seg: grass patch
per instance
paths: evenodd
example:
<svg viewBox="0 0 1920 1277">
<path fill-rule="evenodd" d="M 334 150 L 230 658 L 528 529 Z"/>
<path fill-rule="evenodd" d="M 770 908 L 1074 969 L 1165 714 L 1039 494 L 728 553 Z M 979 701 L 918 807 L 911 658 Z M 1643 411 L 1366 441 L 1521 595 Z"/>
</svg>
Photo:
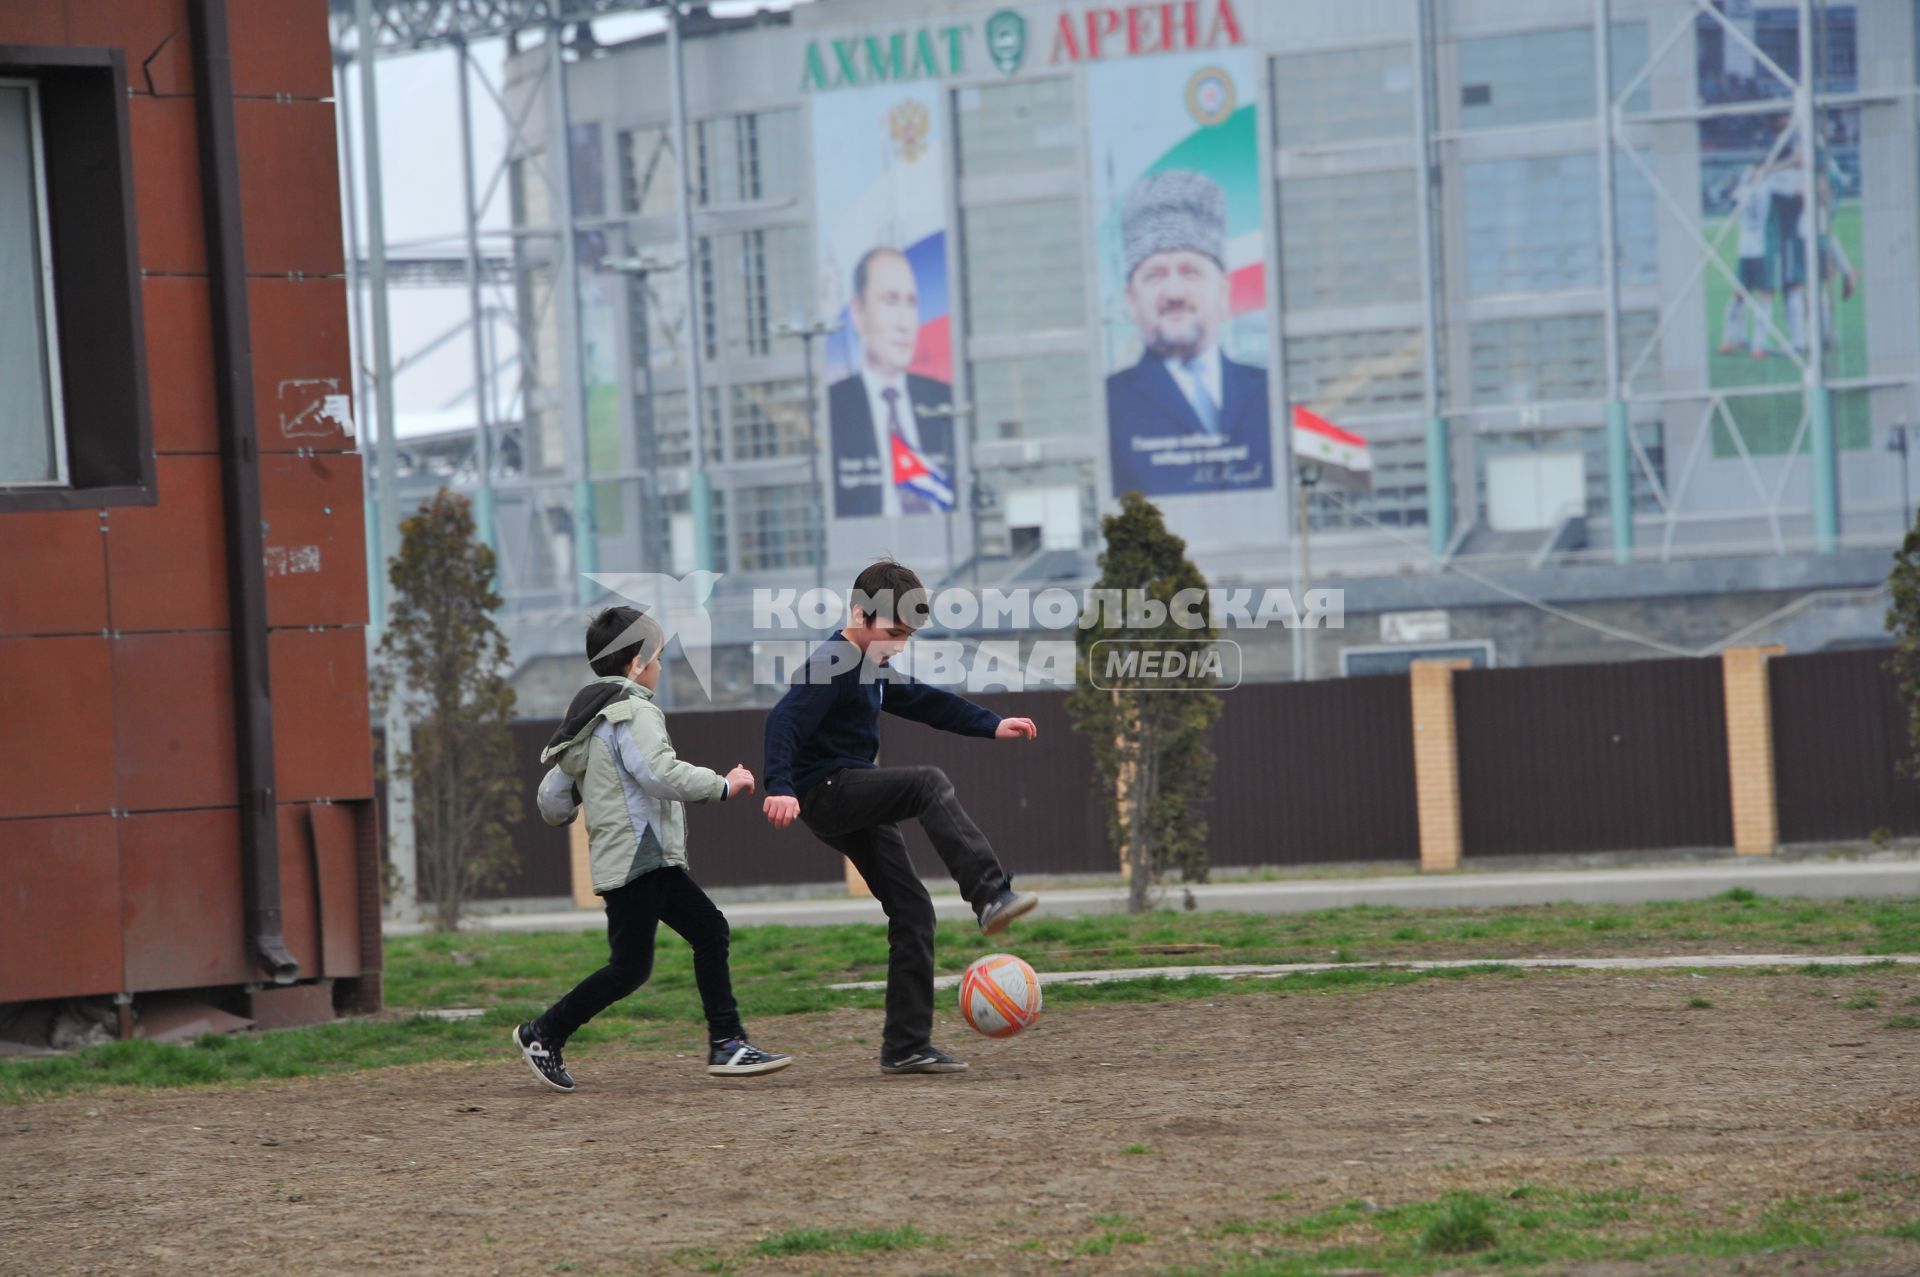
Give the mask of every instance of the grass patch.
<svg viewBox="0 0 1920 1277">
<path fill-rule="evenodd" d="M 1840 1005 L 1844 1009 L 1855 1010 L 1872 1009 L 1879 1005 L 1878 995 L 1871 993 L 1865 993 L 1843 1000 Z"/>
<path fill-rule="evenodd" d="M 1429 1253 L 1457 1255 L 1490 1249 L 1497 1243 L 1498 1235 L 1492 1223 L 1492 1202 L 1478 1194 L 1454 1194 L 1445 1199 L 1441 1214 L 1430 1222 L 1421 1233 L 1420 1248 Z"/>
<path fill-rule="evenodd" d="M 1886 1021 L 1884 1027 L 1889 1029 L 1908 1030 L 1920 1029 L 1920 1016 L 1912 1015 L 1902 1015 L 1893 1017 Z"/>
<path fill-rule="evenodd" d="M 1155 1154 L 1156 1150 L 1150 1145 L 1142 1143 L 1137 1143 L 1126 1146 L 1121 1150 L 1123 1155 L 1146 1156 Z"/>
<path fill-rule="evenodd" d="M 1712 1001 L 1702 996 L 1697 995 L 1689 998 L 1687 1006 L 1694 1009 L 1711 1009 L 1714 1005 Z"/>
<path fill-rule="evenodd" d="M 1425 979 L 1525 974 L 1498 959 L 1537 954 L 1671 952 L 1681 943 L 1728 950 L 1876 954 L 1920 952 L 1920 900 L 1773 900 L 1739 889 L 1710 900 L 1632 905 L 1565 905 L 1470 909 L 1347 908 L 1278 916 L 1181 912 L 1036 919 L 1022 925 L 1014 938 L 1021 955 L 1046 971 L 1187 962 L 1235 964 L 1452 958 L 1489 959 L 1484 966 L 1438 973 L 1352 969 L 1272 980 L 1167 979 L 1049 988 L 1049 1004 L 1148 1002 L 1239 994 L 1360 992 Z M 405 1064 L 498 1057 L 509 1026 L 539 1010 L 606 958 L 604 932 L 468 933 L 395 938 L 387 944 L 384 980 L 389 1011 L 381 1016 L 263 1034 L 224 1035 L 180 1045 L 133 1041 L 83 1049 L 62 1057 L 0 1060 L 0 1104 L 112 1088 L 148 1089 L 312 1076 Z M 821 927 L 751 926 L 733 932 L 733 974 L 752 1018 L 882 1006 L 879 991 L 831 991 L 828 984 L 885 977 L 886 929 L 877 923 Z M 579 1050 L 615 1041 L 646 1049 L 699 1043 L 701 1018 L 687 947 L 662 934 L 652 979 L 642 992 L 617 1004 L 573 1039 Z M 957 922 L 939 927 L 939 969 L 956 974 L 981 955 L 1008 945 Z M 449 1022 L 415 1013 L 454 1007 L 479 1008 L 479 1018 Z M 1808 974 L 1842 976 L 1883 969 L 1823 964 Z M 1191 957 L 1169 956 L 1167 947 L 1198 946 Z"/>
<path fill-rule="evenodd" d="M 1150 1240 L 1150 1234 L 1136 1230 L 1118 1231 L 1109 1230 L 1096 1236 L 1082 1239 L 1075 1243 L 1072 1253 L 1079 1256 L 1102 1256 L 1111 1254 L 1116 1246 L 1145 1243 Z"/>
<path fill-rule="evenodd" d="M 1437 1198 L 1382 1206 L 1355 1199 L 1294 1219 L 1232 1220 L 1205 1234 L 1220 1246 L 1212 1266 L 1188 1271 L 1190 1277 L 1312 1277 L 1340 1271 L 1363 1271 L 1394 1277 L 1473 1271 L 1530 1272 L 1609 1264 L 1637 1264 L 1693 1258 L 1710 1260 L 1842 1246 L 1851 1238 L 1876 1235 L 1920 1241 L 1920 1223 L 1910 1222 L 1911 1196 L 1874 1205 L 1865 1195 L 1850 1191 L 1814 1198 L 1787 1197 L 1707 1224 L 1676 1195 L 1631 1188 L 1573 1189 L 1524 1183 L 1476 1192 L 1451 1192 Z"/>
<path fill-rule="evenodd" d="M 762 1239 L 746 1249 L 748 1255 L 776 1257 L 817 1254 L 849 1254 L 898 1251 L 933 1247 L 941 1244 L 942 1239 L 924 1234 L 911 1224 L 899 1228 L 869 1231 L 848 1229 L 806 1228 L 791 1230 Z"/>
</svg>

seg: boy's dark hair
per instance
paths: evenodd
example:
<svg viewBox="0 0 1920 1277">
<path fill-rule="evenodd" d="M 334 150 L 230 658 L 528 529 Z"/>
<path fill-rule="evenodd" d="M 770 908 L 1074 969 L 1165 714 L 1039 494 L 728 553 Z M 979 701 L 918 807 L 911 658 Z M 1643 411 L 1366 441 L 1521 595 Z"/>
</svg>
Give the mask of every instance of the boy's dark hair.
<svg viewBox="0 0 1920 1277">
<path fill-rule="evenodd" d="M 929 619 L 930 602 L 927 590 L 913 570 L 891 558 L 883 558 L 872 563 L 859 574 L 854 583 L 850 606 L 861 608 L 869 623 L 898 621 L 917 629 L 924 627 Z"/>
<path fill-rule="evenodd" d="M 665 636 L 659 624 L 640 610 L 627 606 L 616 606 L 604 610 L 592 618 L 587 629 L 585 646 L 587 658 L 595 674 L 603 677 L 624 674 L 635 656 L 643 656 L 643 667 L 664 648 Z"/>
</svg>

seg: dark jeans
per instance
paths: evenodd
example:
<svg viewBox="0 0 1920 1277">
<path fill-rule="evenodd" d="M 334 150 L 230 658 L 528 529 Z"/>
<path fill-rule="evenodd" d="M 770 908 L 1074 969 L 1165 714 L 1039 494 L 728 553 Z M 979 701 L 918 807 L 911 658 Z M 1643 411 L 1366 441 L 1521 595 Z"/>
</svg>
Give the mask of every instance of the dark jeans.
<svg viewBox="0 0 1920 1277">
<path fill-rule="evenodd" d="M 945 866 L 977 913 L 1007 888 L 1009 881 L 988 841 L 957 801 L 953 786 L 943 771 L 934 767 L 845 768 L 812 787 L 801 799 L 801 816 L 812 832 L 851 860 L 889 918 L 889 954 L 883 1058 L 896 1059 L 928 1045 L 932 1034 L 935 918 L 931 899 L 910 861 L 897 821 L 918 818 Z"/>
<path fill-rule="evenodd" d="M 729 964 L 730 930 L 723 914 L 683 868 L 666 865 L 604 895 L 610 950 L 609 963 L 587 977 L 543 1014 L 536 1025 L 541 1040 L 551 1046 L 563 1045 L 575 1031 L 609 1006 L 636 991 L 651 975 L 657 926 L 663 923 L 687 940 L 692 948 L 695 978 L 712 1041 L 719 1042 L 744 1035 L 731 985 Z"/>
</svg>

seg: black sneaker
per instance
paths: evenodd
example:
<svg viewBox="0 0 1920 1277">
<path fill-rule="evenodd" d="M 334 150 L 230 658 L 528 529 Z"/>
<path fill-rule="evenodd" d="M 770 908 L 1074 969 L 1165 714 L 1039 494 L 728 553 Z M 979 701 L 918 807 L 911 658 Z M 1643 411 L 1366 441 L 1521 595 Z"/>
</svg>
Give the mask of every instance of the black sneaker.
<svg viewBox="0 0 1920 1277">
<path fill-rule="evenodd" d="M 980 929 L 984 935 L 994 935 L 1004 931 L 1012 921 L 1032 911 L 1040 903 L 1037 895 L 1016 892 L 1008 888 L 982 910 L 979 916 Z"/>
<path fill-rule="evenodd" d="M 707 1073 L 714 1076 L 750 1076 L 776 1072 L 789 1066 L 794 1061 L 790 1055 L 762 1050 L 741 1037 L 711 1045 Z"/>
<path fill-rule="evenodd" d="M 539 1078 L 557 1090 L 570 1093 L 575 1087 L 575 1082 L 564 1066 L 561 1049 L 557 1047 L 549 1048 L 536 1037 L 532 1023 L 520 1023 L 513 1031 L 513 1040 L 528 1065 Z"/>
<path fill-rule="evenodd" d="M 968 1063 L 950 1055 L 936 1047 L 930 1045 L 891 1061 L 883 1056 L 880 1066 L 884 1074 L 950 1073 L 968 1071 Z"/>
</svg>

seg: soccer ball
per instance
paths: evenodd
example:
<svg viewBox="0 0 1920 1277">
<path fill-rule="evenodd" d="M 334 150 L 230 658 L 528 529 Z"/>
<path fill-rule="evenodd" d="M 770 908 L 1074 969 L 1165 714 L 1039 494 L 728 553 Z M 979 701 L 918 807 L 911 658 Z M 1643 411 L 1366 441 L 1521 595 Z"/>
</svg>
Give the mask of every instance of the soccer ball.
<svg viewBox="0 0 1920 1277">
<path fill-rule="evenodd" d="M 998 1038 L 1011 1036 L 1032 1025 L 1039 1017 L 1042 1007 L 1042 989 L 1035 972 L 1025 961 L 1011 954 L 999 953 L 985 956 L 972 963 L 963 976 L 959 988 L 960 1010 L 970 1027 L 983 1035 Z"/>
</svg>

